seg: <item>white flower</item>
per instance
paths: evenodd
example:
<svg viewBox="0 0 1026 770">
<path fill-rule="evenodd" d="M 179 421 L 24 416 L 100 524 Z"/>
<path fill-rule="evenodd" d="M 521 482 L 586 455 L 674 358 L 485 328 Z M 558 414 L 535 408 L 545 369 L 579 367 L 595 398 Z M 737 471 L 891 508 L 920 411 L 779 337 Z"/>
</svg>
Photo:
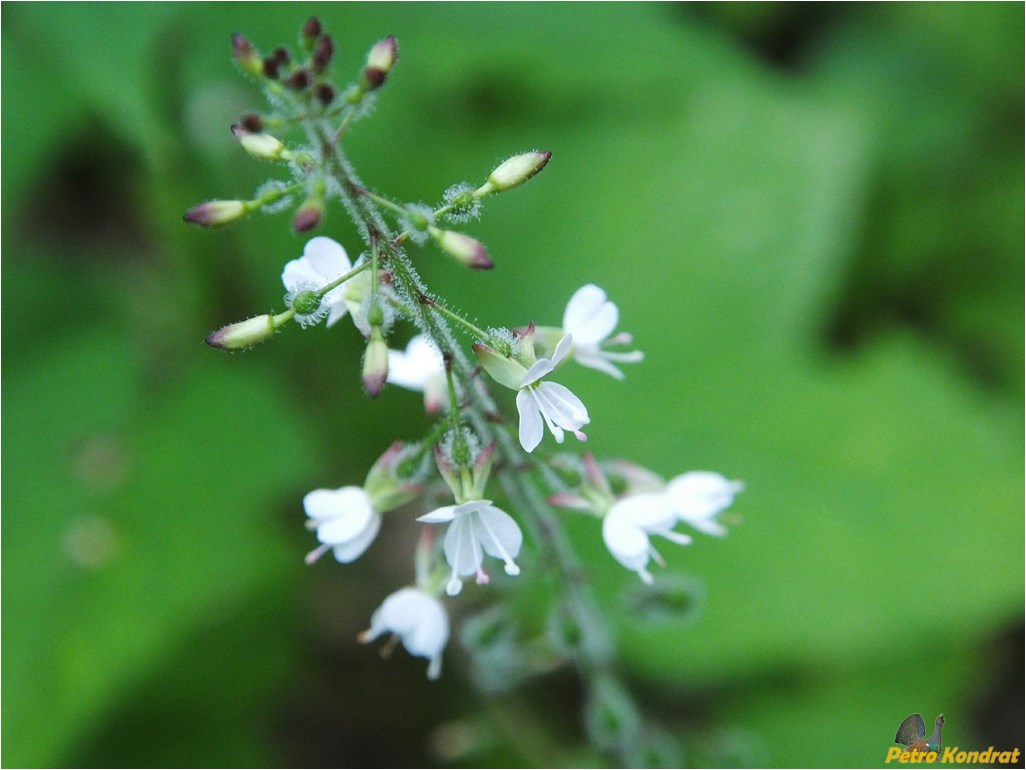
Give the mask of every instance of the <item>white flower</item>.
<svg viewBox="0 0 1026 770">
<path fill-rule="evenodd" d="M 319 236 L 307 241 L 302 258 L 289 261 L 285 266 L 282 275 L 283 284 L 288 291 L 289 300 L 301 291 L 318 290 L 352 270 L 353 266 L 343 246 L 328 237 Z M 332 326 L 349 312 L 353 313 L 354 323 L 365 335 L 369 334 L 369 327 L 359 311 L 364 297 L 369 288 L 369 274 L 364 272 L 328 292 L 323 298 L 318 312 L 307 317 L 304 325 L 319 322 L 326 313 L 328 327 Z M 296 318 L 303 324 L 304 318 Z"/>
<path fill-rule="evenodd" d="M 714 519 L 717 514 L 731 505 L 735 494 L 743 490 L 744 486 L 741 482 L 728 480 L 718 473 L 706 471 L 692 471 L 676 477 L 667 484 L 666 493 L 678 518 L 701 532 L 711 535 L 722 536 L 727 533 L 726 528 Z"/>
<path fill-rule="evenodd" d="M 404 352 L 395 350 L 388 350 L 388 382 L 407 389 L 424 393 L 426 411 L 430 414 L 435 414 L 442 408 L 446 397 L 446 381 L 443 357 L 437 348 L 426 335 L 418 334 L 411 339 Z"/>
<path fill-rule="evenodd" d="M 412 655 L 426 658 L 430 661 L 427 674 L 429 679 L 438 679 L 441 670 L 442 654 L 449 637 L 449 623 L 447 613 L 442 603 L 435 597 L 418 588 L 405 587 L 387 597 L 381 605 L 372 615 L 370 628 L 360 635 L 359 640 L 368 643 L 384 633 L 389 632 L 399 637 L 407 651 Z"/>
<path fill-rule="evenodd" d="M 316 528 L 318 540 L 323 544 L 309 553 L 305 559 L 308 564 L 312 563 L 329 549 L 333 549 L 335 557 L 341 563 L 351 563 L 367 549 L 380 529 L 381 515 L 373 507 L 369 496 L 362 487 L 348 486 L 336 490 L 318 489 L 306 495 L 303 502 L 305 511 L 310 520 L 307 524 Z"/>
<path fill-rule="evenodd" d="M 560 340 L 551 359 L 543 358 L 537 360 L 527 371 L 520 382 L 516 403 L 520 418 L 519 427 L 519 439 L 525 451 L 530 452 L 540 443 L 543 433 L 543 420 L 559 444 L 563 442 L 565 430 L 571 431 L 579 440 L 586 440 L 586 435 L 579 429 L 590 421 L 586 407 L 569 389 L 556 383 L 540 381 L 542 377 L 553 371 L 567 354 L 573 344 L 573 338 L 568 334 Z"/>
<path fill-rule="evenodd" d="M 574 343 L 573 357 L 581 365 L 599 370 L 622 380 L 624 375 L 612 362 L 632 363 L 641 361 L 644 357 L 642 352 L 636 351 L 617 353 L 602 349 L 603 344 L 629 344 L 632 340 L 631 335 L 625 333 L 609 338 L 619 321 L 619 311 L 615 304 L 607 300 L 607 295 L 602 289 L 589 283 L 576 291 L 569 301 L 563 316 L 563 330 L 565 334 L 572 335 Z"/>
<path fill-rule="evenodd" d="M 688 536 L 671 530 L 678 520 L 671 501 L 664 493 L 643 493 L 624 498 L 616 502 L 605 516 L 603 522 L 603 539 L 610 552 L 622 565 L 638 573 L 644 583 L 651 583 L 653 579 L 647 568 L 650 557 L 663 564 L 662 560 L 649 541 L 649 534 L 658 534 L 680 545 L 687 545 L 693 540 Z"/>
<path fill-rule="evenodd" d="M 488 583 L 488 577 L 482 568 L 484 553 L 503 560 L 507 575 L 517 575 L 520 571 L 514 560 L 521 548 L 523 537 L 519 527 L 513 518 L 503 511 L 495 507 L 487 500 L 475 500 L 452 506 L 445 506 L 418 518 L 422 523 L 450 523 L 443 542 L 444 553 L 453 573 L 446 587 L 448 595 L 458 595 L 463 585 L 458 576 L 476 574 L 478 584 Z"/>
</svg>

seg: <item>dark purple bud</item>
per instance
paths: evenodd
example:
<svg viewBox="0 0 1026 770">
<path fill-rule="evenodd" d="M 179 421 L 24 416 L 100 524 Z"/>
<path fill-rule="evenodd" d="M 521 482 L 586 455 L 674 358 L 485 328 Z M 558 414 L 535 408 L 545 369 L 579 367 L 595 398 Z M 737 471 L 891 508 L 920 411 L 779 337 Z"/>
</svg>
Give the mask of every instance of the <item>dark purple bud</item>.
<svg viewBox="0 0 1026 770">
<path fill-rule="evenodd" d="M 290 61 L 290 56 L 287 50 L 283 47 L 277 47 L 274 51 L 272 55 L 279 65 L 287 65 Z"/>
<path fill-rule="evenodd" d="M 241 123 L 246 130 L 252 133 L 260 133 L 263 129 L 263 123 L 261 117 L 255 113 L 249 113 L 243 116 Z"/>
<path fill-rule="evenodd" d="M 275 80 L 279 78 L 279 64 L 273 56 L 263 60 L 262 67 L 262 72 L 265 77 Z"/>
<path fill-rule="evenodd" d="M 332 102 L 335 96 L 334 89 L 329 85 L 325 83 L 317 85 L 315 92 L 318 99 L 320 101 L 326 106 Z"/>
<path fill-rule="evenodd" d="M 300 91 L 305 89 L 310 85 L 311 79 L 309 72 L 304 69 L 299 69 L 294 72 L 287 78 L 283 81 L 285 86 L 293 90 Z"/>
<path fill-rule="evenodd" d="M 311 60 L 311 65 L 313 70 L 318 73 L 323 72 L 327 67 L 330 62 L 334 52 L 334 47 L 332 38 L 328 35 L 321 35 L 318 39 L 313 52 Z"/>
<path fill-rule="evenodd" d="M 302 35 L 305 39 L 312 40 L 318 37 L 321 33 L 321 23 L 317 17 L 311 17 L 304 25 L 302 29 Z"/>
</svg>

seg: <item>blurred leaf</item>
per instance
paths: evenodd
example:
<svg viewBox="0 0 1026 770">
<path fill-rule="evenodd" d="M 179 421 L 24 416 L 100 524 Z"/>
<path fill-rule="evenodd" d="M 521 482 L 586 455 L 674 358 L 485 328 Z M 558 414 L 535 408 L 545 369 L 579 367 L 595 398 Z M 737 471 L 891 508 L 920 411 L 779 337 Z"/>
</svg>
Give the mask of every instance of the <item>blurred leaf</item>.
<svg viewBox="0 0 1026 770">
<path fill-rule="evenodd" d="M 288 568 L 293 556 L 275 536 L 269 503 L 308 461 L 289 407 L 280 395 L 256 379 L 230 379 L 216 360 L 183 373 L 174 390 L 145 394 L 117 335 L 99 329 L 41 353 L 32 363 L 5 379 L 4 501 L 9 515 L 3 517 L 5 597 L 4 606 L 5 762 L 18 765 L 54 765 L 96 712 L 186 638 L 194 624 L 209 620 Z"/>
</svg>

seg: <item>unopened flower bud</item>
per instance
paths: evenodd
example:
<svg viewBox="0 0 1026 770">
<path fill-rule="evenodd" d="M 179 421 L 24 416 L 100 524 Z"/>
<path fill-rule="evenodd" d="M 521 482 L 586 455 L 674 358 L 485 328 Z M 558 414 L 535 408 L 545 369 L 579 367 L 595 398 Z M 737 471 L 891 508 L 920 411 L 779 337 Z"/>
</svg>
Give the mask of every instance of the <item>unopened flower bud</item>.
<svg viewBox="0 0 1026 770">
<path fill-rule="evenodd" d="M 335 96 L 334 89 L 329 84 L 321 83 L 316 86 L 315 90 L 315 94 L 318 100 L 325 106 L 329 105 L 333 100 Z"/>
<path fill-rule="evenodd" d="M 225 225 L 242 218 L 247 212 L 246 202 L 236 200 L 216 200 L 200 204 L 187 211 L 183 216 L 183 220 L 205 227 L 215 227 Z"/>
<path fill-rule="evenodd" d="M 543 169 L 551 157 L 551 152 L 531 151 L 512 157 L 501 164 L 492 172 L 487 181 L 475 194 L 479 197 L 490 193 L 506 191 L 514 188 L 527 181 Z"/>
<path fill-rule="evenodd" d="M 234 350 L 246 348 L 270 338 L 275 332 L 274 318 L 268 314 L 264 314 L 236 323 L 225 326 L 209 335 L 206 339 L 207 344 L 223 350 Z"/>
<path fill-rule="evenodd" d="M 315 40 L 321 33 L 321 23 L 317 17 L 311 17 L 304 25 L 301 32 L 303 38 L 307 40 Z"/>
<path fill-rule="evenodd" d="M 240 142 L 242 148 L 255 157 L 273 160 L 289 160 L 292 156 L 283 143 L 272 135 L 264 133 L 253 133 L 240 124 L 236 124 L 231 127 L 232 132 Z"/>
<path fill-rule="evenodd" d="M 384 513 L 398 508 L 416 497 L 423 489 L 422 484 L 414 483 L 413 479 L 403 476 L 404 462 L 410 454 L 402 441 L 395 441 L 375 463 L 368 473 L 364 484 L 364 488 L 371 500 L 374 509 Z"/>
<path fill-rule="evenodd" d="M 364 386 L 368 394 L 373 397 L 380 392 L 386 380 L 388 372 L 388 348 L 379 326 L 372 326 L 370 340 L 367 345 L 362 374 Z"/>
<path fill-rule="evenodd" d="M 387 76 L 397 59 L 397 45 L 395 37 L 390 35 L 377 43 L 372 47 L 368 55 L 366 67 L 363 74 L 369 90 L 375 90 L 383 84 Z"/>
<path fill-rule="evenodd" d="M 298 69 L 286 78 L 283 82 L 286 87 L 292 90 L 301 91 L 306 89 L 311 84 L 311 77 L 309 71 L 302 69 Z"/>
<path fill-rule="evenodd" d="M 297 232 L 304 232 L 315 228 L 320 222 L 324 208 L 321 199 L 309 199 L 297 210 L 293 218 L 293 229 Z"/>
<path fill-rule="evenodd" d="M 466 266 L 475 269 L 490 269 L 494 266 L 484 246 L 477 240 L 459 232 L 447 230 L 442 230 L 432 227 L 429 232 L 439 246 L 450 255 Z"/>
<path fill-rule="evenodd" d="M 334 51 L 334 46 L 332 38 L 328 35 L 322 34 L 317 39 L 311 58 L 311 67 L 315 73 L 322 73 L 328 66 L 332 58 Z"/>
<path fill-rule="evenodd" d="M 231 35 L 231 40 L 233 56 L 242 69 L 252 75 L 258 77 L 263 75 L 263 62 L 259 53 L 245 37 L 238 33 Z"/>
</svg>

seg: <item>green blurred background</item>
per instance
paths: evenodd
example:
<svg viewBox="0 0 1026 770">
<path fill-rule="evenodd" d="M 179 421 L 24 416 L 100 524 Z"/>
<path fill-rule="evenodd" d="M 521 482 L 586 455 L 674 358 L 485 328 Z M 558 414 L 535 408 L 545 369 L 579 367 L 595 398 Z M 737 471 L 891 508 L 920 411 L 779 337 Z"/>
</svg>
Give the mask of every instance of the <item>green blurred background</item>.
<svg viewBox="0 0 1026 770">
<path fill-rule="evenodd" d="M 480 694 L 458 641 L 450 642 L 441 682 L 426 682 L 423 661 L 399 652 L 386 662 L 354 640 L 384 595 L 409 582 L 416 526 L 393 516 L 371 550 L 354 565 L 301 563 L 314 538 L 302 528 L 301 496 L 315 487 L 360 483 L 369 465 L 394 437 L 418 438 L 427 426 L 417 395 L 391 388 L 372 403 L 359 390 L 360 337 L 348 326 L 288 331 L 245 355 L 221 355 L 202 341 L 217 326 L 281 306 L 280 268 L 303 249 L 285 213 L 210 232 L 183 224 L 180 214 L 203 199 L 247 197 L 274 169 L 245 157 L 227 127 L 263 102 L 230 62 L 229 34 L 241 31 L 263 50 L 294 42 L 299 25 L 316 13 L 336 40 L 335 73 L 357 73 L 372 42 L 394 32 L 402 53 L 373 115 L 350 131 L 348 150 L 368 184 L 404 200 L 435 202 L 450 183 L 481 180 L 498 161 L 521 149 L 551 149 L 551 165 L 525 188 L 492 200 L 468 231 L 488 244 L 496 269 L 470 275 L 428 248 L 417 258 L 430 285 L 485 324 L 557 323 L 570 293 L 587 281 L 606 287 L 647 358 L 620 384 L 589 370 L 568 370 L 564 381 L 589 404 L 591 452 L 635 460 L 666 476 L 704 467 L 747 481 L 730 537 L 663 549 L 671 571 L 702 582 L 706 597 L 696 623 L 636 624 L 622 606 L 636 579 L 608 556 L 594 521 L 567 522 L 623 644 L 623 672 L 649 713 L 686 744 L 686 765 L 878 766 L 905 715 L 946 713 L 945 743 L 968 749 L 1023 746 L 1023 5 L 1007 4 L 874 5 L 468 4 L 9 4 L 3 4 L 3 765 L 8 766 L 249 766 L 588 765 L 603 761 L 582 747 L 579 685 L 565 672 L 535 679 L 514 692 Z M 335 209 L 320 230 L 357 251 L 357 237 Z M 453 608 L 457 621 L 502 591 L 469 590 Z"/>
</svg>

